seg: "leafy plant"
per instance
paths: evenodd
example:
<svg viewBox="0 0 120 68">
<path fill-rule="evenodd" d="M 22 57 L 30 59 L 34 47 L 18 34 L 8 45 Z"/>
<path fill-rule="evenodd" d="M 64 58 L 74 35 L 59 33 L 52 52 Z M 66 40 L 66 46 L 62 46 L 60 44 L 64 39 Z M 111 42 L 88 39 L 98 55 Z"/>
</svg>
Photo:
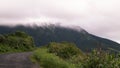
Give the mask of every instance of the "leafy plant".
<svg viewBox="0 0 120 68">
<path fill-rule="evenodd" d="M 17 31 L 18 32 L 3 35 L 0 35 L 0 53 L 5 53 L 12 52 L 16 52 L 29 51 L 33 50 L 35 48 L 33 39 L 32 38 L 32 37 L 23 32 Z"/>
<path fill-rule="evenodd" d="M 40 65 L 41 66 L 44 68 L 75 68 L 75 66 L 74 65 L 67 62 L 60 58 L 54 54 L 48 53 L 48 50 L 45 48 L 41 48 L 37 50 L 34 52 L 34 53 L 32 58 L 36 60 Z"/>
<path fill-rule="evenodd" d="M 77 48 L 75 44 L 66 42 L 58 43 L 52 42 L 47 45 L 49 46 L 47 46 L 50 53 L 53 53 L 61 58 L 65 59 L 69 59 L 73 57 L 74 56 L 78 56 L 80 53 L 82 57 L 83 55 L 83 54 L 79 48 Z"/>
</svg>

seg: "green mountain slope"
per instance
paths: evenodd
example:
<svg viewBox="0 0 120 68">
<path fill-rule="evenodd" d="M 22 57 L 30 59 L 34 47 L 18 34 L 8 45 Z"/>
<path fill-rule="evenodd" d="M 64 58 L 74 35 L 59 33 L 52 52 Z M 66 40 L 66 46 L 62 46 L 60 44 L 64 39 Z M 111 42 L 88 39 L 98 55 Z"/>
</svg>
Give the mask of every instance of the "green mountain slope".
<svg viewBox="0 0 120 68">
<path fill-rule="evenodd" d="M 120 44 L 117 43 L 113 41 L 99 37 L 96 36 L 88 33 L 88 32 L 83 29 L 80 30 L 80 31 L 73 28 L 72 29 L 70 28 L 59 26 L 50 25 L 46 26 L 32 26 L 34 27 L 26 26 L 19 25 L 14 27 L 4 26 L 0 26 L 0 33 L 2 34 L 12 32 L 18 31 L 17 30 L 26 32 L 27 33 L 32 36 L 35 41 L 35 44 L 38 46 L 40 46 L 48 44 L 50 42 L 60 42 L 65 41 L 75 43 L 77 46 L 78 47 L 84 51 L 88 51 L 88 52 L 95 48 L 99 49 L 101 48 L 105 50 L 120 51 Z"/>
</svg>

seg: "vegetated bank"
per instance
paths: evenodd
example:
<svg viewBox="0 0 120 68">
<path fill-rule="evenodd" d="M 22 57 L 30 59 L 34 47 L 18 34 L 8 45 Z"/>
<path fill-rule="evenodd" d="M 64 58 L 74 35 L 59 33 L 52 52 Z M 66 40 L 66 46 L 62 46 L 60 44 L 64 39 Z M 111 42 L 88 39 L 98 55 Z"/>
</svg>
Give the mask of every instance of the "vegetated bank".
<svg viewBox="0 0 120 68">
<path fill-rule="evenodd" d="M 71 43 L 64 42 L 60 43 L 51 42 L 53 43 L 49 43 L 48 45 L 41 47 L 34 51 L 34 53 L 32 57 L 32 61 L 39 64 L 41 67 L 46 68 L 120 68 L 120 54 L 111 54 L 108 52 L 107 52 L 100 50 L 94 50 L 90 53 L 83 53 L 80 49 L 75 46 L 75 44 Z"/>
<path fill-rule="evenodd" d="M 17 31 L 18 32 L 8 34 L 4 34 L 0 35 L 0 53 L 7 53 L 24 52 L 33 52 L 33 55 L 31 57 L 31 61 L 36 63 L 40 65 L 40 67 L 47 68 L 120 68 L 120 54 L 114 54 L 107 52 L 103 51 L 100 49 L 96 50 L 98 49 L 92 51 L 91 53 L 83 52 L 74 44 L 73 43 L 63 42 L 60 43 L 52 42 L 48 44 L 41 47 L 35 47 L 34 41 L 31 36 L 30 36 L 27 34 L 23 32 Z"/>
<path fill-rule="evenodd" d="M 0 53 L 10 53 L 14 52 L 12 53 L 16 52 L 20 52 L 33 51 L 33 50 L 35 47 L 34 41 L 33 41 L 32 37 L 27 34 L 24 32 L 16 31 L 15 33 L 3 34 L 0 35 Z"/>
</svg>

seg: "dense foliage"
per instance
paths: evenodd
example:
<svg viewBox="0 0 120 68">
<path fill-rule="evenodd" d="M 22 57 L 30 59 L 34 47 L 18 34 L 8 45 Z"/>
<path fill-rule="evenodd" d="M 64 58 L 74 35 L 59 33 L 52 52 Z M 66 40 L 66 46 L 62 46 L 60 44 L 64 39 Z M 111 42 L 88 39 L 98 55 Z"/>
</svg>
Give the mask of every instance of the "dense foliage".
<svg viewBox="0 0 120 68">
<path fill-rule="evenodd" d="M 48 44 L 50 42 L 60 42 L 65 41 L 75 43 L 77 46 L 78 47 L 83 51 L 87 51 L 88 52 L 89 50 L 89 53 L 92 49 L 97 48 L 103 48 L 101 49 L 105 50 L 120 51 L 120 47 L 119 47 L 120 45 L 117 43 L 110 40 L 109 40 L 95 36 L 91 34 L 90 34 L 84 30 L 80 28 L 77 27 L 79 29 L 77 30 L 66 27 L 64 27 L 57 25 L 56 25 L 50 24 L 52 25 L 48 25 L 38 26 L 36 25 L 31 27 L 29 26 L 23 26 L 21 25 L 13 27 L 4 26 L 0 26 L 0 34 L 12 32 L 19 31 L 23 31 L 27 33 L 32 36 L 35 41 L 36 46 L 40 46 Z M 80 32 L 79 30 L 80 29 Z"/>
<path fill-rule="evenodd" d="M 37 62 L 40 64 L 40 67 L 47 68 L 75 68 L 73 64 L 72 66 L 72 64 L 65 61 L 59 57 L 54 54 L 50 53 L 49 53 L 47 48 L 39 48 L 41 49 L 37 49 L 34 54 L 32 58 L 32 61 Z"/>
<path fill-rule="evenodd" d="M 49 43 L 47 47 L 50 53 L 53 53 L 58 56 L 64 59 L 69 59 L 73 57 L 74 56 L 81 54 L 83 57 L 83 55 L 79 48 L 77 48 L 75 44 L 71 43 L 64 42 L 60 43 L 59 43 L 51 42 L 53 43 Z"/>
<path fill-rule="evenodd" d="M 53 42 L 49 44 L 48 45 L 37 49 L 34 53 L 32 57 L 32 60 L 35 62 L 39 63 L 41 67 L 46 68 L 120 68 L 120 55 L 118 54 L 111 54 L 108 52 L 106 52 L 101 50 L 97 51 L 99 50 L 93 50 L 92 53 L 84 53 L 84 55 L 82 51 L 81 53 L 81 50 L 77 48 L 74 44 L 70 43 L 63 42 L 61 43 L 57 43 Z"/>
<path fill-rule="evenodd" d="M 14 52 L 28 51 L 30 51 L 34 49 L 35 48 L 33 39 L 32 38 L 32 37 L 23 32 L 17 31 L 18 32 L 8 34 L 0 35 L 0 53 Z"/>
<path fill-rule="evenodd" d="M 87 58 L 83 61 L 82 65 L 83 63 L 83 68 L 120 68 L 120 55 L 118 54 L 112 54 L 102 51 L 93 50 L 93 52 L 87 56 Z"/>
<path fill-rule="evenodd" d="M 31 59 L 35 62 L 40 64 L 41 67 L 46 68 L 120 68 L 120 54 L 113 52 L 106 52 L 101 50 L 101 48 L 98 50 L 93 50 L 90 54 L 89 52 L 85 53 L 82 52 L 75 44 L 66 42 L 56 43 L 57 42 L 52 42 L 47 45 L 41 47 L 34 51 L 34 52 Z M 34 42 L 32 38 L 32 37 L 27 34 L 23 32 L 18 31 L 14 33 L 4 34 L 0 34 L 0 53 L 6 53 L 17 52 L 32 51 L 35 47 Z M 106 47 L 108 46 L 110 50 L 119 51 L 119 47 L 115 45 L 114 46 L 116 47 L 111 46 L 108 45 L 104 47 L 108 48 Z M 97 45 L 102 45 L 104 44 L 100 44 L 95 42 L 96 44 Z M 46 40 L 49 39 L 49 36 L 45 38 Z M 93 48 L 95 47 L 90 46 L 88 47 Z M 51 36 L 51 34 L 50 33 L 50 37 L 53 37 L 55 36 Z M 115 48 L 118 48 L 118 50 L 113 49 Z M 48 34 L 49 35 L 49 31 L 48 32 L 47 36 Z M 46 41 L 49 42 L 51 41 Z M 44 38 L 43 36 L 42 38 Z M 100 39 L 99 41 L 101 41 Z M 108 42 L 107 40 L 106 42 Z M 54 31 L 53 32 L 54 34 Z M 93 42 L 93 39 L 92 40 Z M 83 46 L 84 48 L 84 45 Z"/>
<path fill-rule="evenodd" d="M 73 62 L 69 60 L 73 58 L 74 57 L 78 57 L 81 53 L 81 56 L 84 56 L 81 52 L 76 46 L 71 43 L 61 42 L 63 43 L 57 43 L 53 42 L 51 43 L 50 43 L 46 46 L 39 48 L 35 51 L 32 57 L 32 58 L 34 61 L 39 63 L 41 67 L 42 66 L 44 68 L 75 68 L 75 65 L 73 64 L 72 63 Z M 69 61 L 70 63 L 68 63 Z"/>
</svg>

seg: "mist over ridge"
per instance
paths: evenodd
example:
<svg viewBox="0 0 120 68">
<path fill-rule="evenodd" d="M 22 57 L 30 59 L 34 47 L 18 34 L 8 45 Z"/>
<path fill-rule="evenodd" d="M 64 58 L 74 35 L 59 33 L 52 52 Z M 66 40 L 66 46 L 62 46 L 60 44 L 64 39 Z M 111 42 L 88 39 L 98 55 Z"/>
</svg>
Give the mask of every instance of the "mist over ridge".
<svg viewBox="0 0 120 68">
<path fill-rule="evenodd" d="M 92 34 L 91 34 L 85 30 L 79 27 L 81 29 L 78 29 L 78 27 L 76 28 L 75 29 L 73 25 L 71 29 L 70 25 L 69 27 L 67 27 L 59 25 L 51 24 L 47 24 L 49 25 L 44 25 L 40 26 L 36 25 L 32 26 L 18 25 L 13 27 L 5 26 L 0 26 L 0 34 L 11 33 L 17 31 L 21 31 L 25 32 L 31 36 L 32 36 L 35 42 L 36 46 L 42 46 L 47 44 L 51 42 L 62 42 L 64 41 L 74 43 L 78 46 L 76 47 L 78 47 L 84 51 L 88 50 L 90 51 L 95 48 L 102 48 L 104 50 L 111 50 L 117 52 L 115 51 L 120 51 L 120 44 L 117 43 L 111 40 L 99 37 Z"/>
</svg>

